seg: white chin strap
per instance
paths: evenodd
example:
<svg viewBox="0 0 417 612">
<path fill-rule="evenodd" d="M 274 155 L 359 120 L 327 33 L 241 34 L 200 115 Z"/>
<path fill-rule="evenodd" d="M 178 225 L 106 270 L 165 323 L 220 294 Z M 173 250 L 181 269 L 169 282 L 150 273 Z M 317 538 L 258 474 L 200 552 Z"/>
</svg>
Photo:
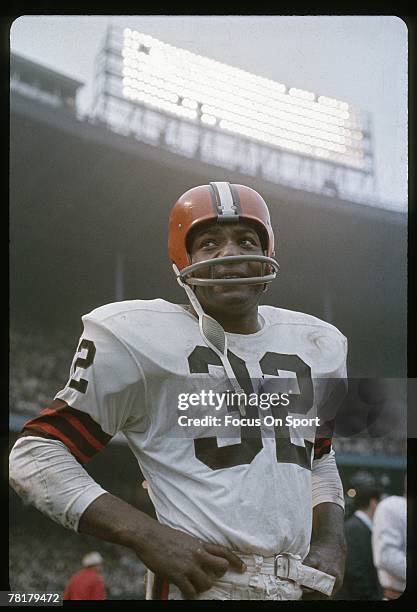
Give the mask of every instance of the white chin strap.
<svg viewBox="0 0 417 612">
<path fill-rule="evenodd" d="M 236 393 L 240 395 L 245 393 L 237 381 L 227 355 L 227 338 L 223 327 L 213 318 L 204 312 L 193 290 L 182 279 L 177 266 L 173 263 L 173 268 L 179 285 L 184 289 L 190 302 L 198 316 L 199 322 L 199 327 L 202 337 L 209 348 L 213 350 L 220 359 L 228 377 Z M 241 416 L 246 416 L 246 411 L 243 403 L 239 401 L 239 409 Z"/>
</svg>

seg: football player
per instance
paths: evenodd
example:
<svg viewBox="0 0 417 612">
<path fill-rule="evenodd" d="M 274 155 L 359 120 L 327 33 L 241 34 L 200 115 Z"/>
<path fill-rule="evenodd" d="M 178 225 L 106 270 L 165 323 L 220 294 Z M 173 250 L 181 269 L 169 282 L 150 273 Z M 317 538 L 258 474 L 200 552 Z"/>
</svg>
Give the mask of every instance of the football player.
<svg viewBox="0 0 417 612">
<path fill-rule="evenodd" d="M 275 277 L 279 267 L 274 257 L 274 237 L 267 205 L 259 194 L 247 186 L 216 182 L 190 189 L 178 199 L 170 213 L 168 251 L 178 282 L 188 295 L 189 305 L 172 304 L 162 299 L 124 301 L 99 307 L 83 317 L 84 328 L 65 388 L 58 393 L 51 405 L 26 424 L 12 451 L 10 459 L 10 483 L 19 494 L 57 522 L 70 529 L 130 547 L 150 570 L 146 597 L 157 599 L 267 599 L 280 600 L 329 597 L 342 583 L 345 552 L 343 531 L 344 497 L 331 443 L 331 431 L 323 428 L 301 435 L 283 433 L 284 427 L 253 424 L 262 412 L 258 406 L 239 400 L 210 413 L 218 415 L 232 413 L 243 425 L 230 431 L 216 428 L 212 422 L 204 428 L 187 430 L 179 425 L 178 397 L 206 388 L 216 392 L 255 395 L 286 380 L 293 406 L 269 406 L 265 414 L 284 416 L 288 411 L 304 415 L 324 414 L 345 391 L 347 339 L 334 326 L 306 314 L 258 304 L 266 288 Z M 91 478 L 82 466 L 118 432 L 123 432 L 143 474 L 156 511 L 157 521 L 106 491 Z M 211 408 L 195 401 L 188 414 L 200 416 L 209 413 Z M 244 418 L 253 425 L 243 426 Z"/>
</svg>

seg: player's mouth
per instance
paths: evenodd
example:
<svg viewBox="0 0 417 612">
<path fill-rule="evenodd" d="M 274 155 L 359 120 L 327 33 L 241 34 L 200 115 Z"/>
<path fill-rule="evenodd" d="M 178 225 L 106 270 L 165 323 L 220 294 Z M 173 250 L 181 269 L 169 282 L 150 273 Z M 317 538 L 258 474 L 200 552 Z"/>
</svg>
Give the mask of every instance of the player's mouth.
<svg viewBox="0 0 417 612">
<path fill-rule="evenodd" d="M 226 279 L 240 278 L 244 278 L 247 276 L 243 275 L 232 275 L 228 274 L 226 275 L 218 275 L 217 278 Z"/>
<path fill-rule="evenodd" d="M 240 283 L 236 281 L 232 284 L 222 285 L 217 285 L 217 290 L 226 293 L 231 291 L 235 293 L 245 287 L 244 279 L 250 277 L 251 275 L 247 273 L 239 272 L 218 272 L 214 271 L 213 278 L 229 280 L 242 279 Z"/>
<path fill-rule="evenodd" d="M 213 277 L 216 278 L 224 279 L 243 278 L 247 278 L 249 274 L 242 272 L 244 271 L 231 271 L 230 269 L 226 271 L 222 270 L 216 270 L 214 267 L 213 272 Z"/>
</svg>

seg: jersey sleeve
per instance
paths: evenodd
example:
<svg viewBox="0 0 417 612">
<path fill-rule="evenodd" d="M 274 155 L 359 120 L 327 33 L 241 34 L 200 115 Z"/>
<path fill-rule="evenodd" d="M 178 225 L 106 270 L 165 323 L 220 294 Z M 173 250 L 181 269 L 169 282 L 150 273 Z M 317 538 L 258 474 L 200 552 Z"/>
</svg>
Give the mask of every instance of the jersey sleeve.
<svg viewBox="0 0 417 612">
<path fill-rule="evenodd" d="M 81 463 L 86 462 L 106 445 L 117 432 L 134 427 L 140 430 L 146 421 L 146 411 L 145 382 L 142 369 L 131 354 L 127 346 L 100 322 L 88 316 L 83 317 L 84 329 L 74 356 L 66 386 L 56 394 L 54 402 L 47 408 L 41 411 L 40 416 L 26 423 L 24 429 L 63 441 Z"/>
</svg>

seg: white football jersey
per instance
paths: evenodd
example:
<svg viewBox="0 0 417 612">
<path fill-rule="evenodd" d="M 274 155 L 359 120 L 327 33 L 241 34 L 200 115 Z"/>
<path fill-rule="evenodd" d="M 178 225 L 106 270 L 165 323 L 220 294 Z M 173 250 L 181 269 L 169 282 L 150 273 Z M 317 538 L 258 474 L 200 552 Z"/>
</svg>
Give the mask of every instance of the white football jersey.
<svg viewBox="0 0 417 612">
<path fill-rule="evenodd" d="M 219 359 L 204 343 L 199 330 L 198 320 L 181 306 L 158 299 L 146 301 L 136 300 L 108 304 L 83 316 L 84 330 L 67 386 L 55 396 L 74 409 L 89 415 L 105 435 L 112 436 L 122 430 L 149 485 L 149 491 L 159 521 L 207 541 L 227 546 L 238 551 L 266 555 L 287 552 L 305 557 L 309 549 L 312 515 L 312 461 L 314 433 L 303 437 L 280 437 L 279 428 L 257 426 L 234 428 L 232 436 L 211 422 L 195 429 L 179 424 L 179 417 L 212 415 L 222 419 L 227 413 L 239 419 L 239 410 L 223 406 L 220 410 L 197 403 L 186 409 L 179 409 L 179 394 L 197 393 L 202 385 L 219 393 L 231 388 Z M 261 331 L 246 335 L 227 333 L 229 359 L 238 379 L 247 393 L 260 391 L 256 380 L 266 386 L 286 379 L 295 400 L 306 392 L 308 404 L 297 402 L 295 413 L 304 416 L 317 415 L 340 379 L 346 379 L 346 338 L 333 326 L 309 315 L 268 306 L 259 306 Z M 285 411 L 264 411 L 255 406 L 246 406 L 247 418 L 255 418 L 267 414 L 284 415 Z"/>
</svg>

